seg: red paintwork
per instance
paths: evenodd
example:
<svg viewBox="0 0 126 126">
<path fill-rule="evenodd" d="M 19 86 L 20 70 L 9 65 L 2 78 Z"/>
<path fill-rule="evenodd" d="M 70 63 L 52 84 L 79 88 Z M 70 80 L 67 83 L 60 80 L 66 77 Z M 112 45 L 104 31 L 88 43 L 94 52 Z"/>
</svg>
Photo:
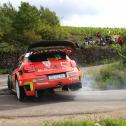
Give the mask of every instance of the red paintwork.
<svg viewBox="0 0 126 126">
<path fill-rule="evenodd" d="M 34 90 L 30 91 L 25 90 L 26 95 L 30 96 L 34 96 L 35 94 L 35 90 L 37 90 L 49 88 L 56 88 L 58 83 L 62 83 L 64 85 L 69 85 L 78 82 L 80 82 L 80 78 L 81 74 L 80 69 L 76 66 L 76 62 L 67 57 L 66 60 L 62 60 L 50 59 L 49 61 L 39 62 L 31 62 L 26 58 L 25 57 L 21 63 L 18 68 L 13 71 L 12 75 L 13 83 L 15 80 L 15 79 L 19 79 L 18 80 L 20 86 L 24 86 L 26 82 L 32 82 L 33 88 L 33 89 Z M 49 74 L 56 74 L 56 73 L 60 74 L 61 73 L 66 73 L 67 76 L 65 78 L 59 79 L 49 80 L 48 77 Z M 23 71 L 23 74 L 21 75 L 20 76 L 19 71 Z M 44 78 L 44 80 L 34 80 L 37 79 L 41 79 L 39 78 Z M 15 84 L 14 82 L 13 84 L 14 86 L 12 87 L 15 87 Z M 31 70 L 30 71 L 30 72 L 27 71 Z"/>
</svg>

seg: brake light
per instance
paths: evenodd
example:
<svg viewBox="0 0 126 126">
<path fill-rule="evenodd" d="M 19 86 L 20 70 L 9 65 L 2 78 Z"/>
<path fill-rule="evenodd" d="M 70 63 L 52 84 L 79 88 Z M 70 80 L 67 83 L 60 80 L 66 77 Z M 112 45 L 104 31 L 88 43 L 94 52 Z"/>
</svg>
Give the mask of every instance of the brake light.
<svg viewBox="0 0 126 126">
<path fill-rule="evenodd" d="M 73 60 L 71 60 L 71 65 L 73 68 L 77 67 L 77 65 L 75 61 Z"/>
<path fill-rule="evenodd" d="M 28 73 L 35 72 L 35 69 L 33 65 L 28 65 L 30 66 L 24 66 L 23 70 L 24 70 L 25 73 Z"/>
</svg>

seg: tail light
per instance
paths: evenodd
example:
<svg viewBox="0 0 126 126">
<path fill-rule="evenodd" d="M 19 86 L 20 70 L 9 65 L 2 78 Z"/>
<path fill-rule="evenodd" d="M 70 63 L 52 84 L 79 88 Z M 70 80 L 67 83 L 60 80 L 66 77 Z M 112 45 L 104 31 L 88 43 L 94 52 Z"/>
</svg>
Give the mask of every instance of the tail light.
<svg viewBox="0 0 126 126">
<path fill-rule="evenodd" d="M 35 72 L 35 69 L 33 65 L 27 65 L 29 66 L 24 66 L 23 70 L 26 74 L 27 73 Z"/>
<path fill-rule="evenodd" d="M 73 60 L 71 60 L 71 65 L 73 68 L 77 67 L 77 65 L 75 61 Z"/>
</svg>

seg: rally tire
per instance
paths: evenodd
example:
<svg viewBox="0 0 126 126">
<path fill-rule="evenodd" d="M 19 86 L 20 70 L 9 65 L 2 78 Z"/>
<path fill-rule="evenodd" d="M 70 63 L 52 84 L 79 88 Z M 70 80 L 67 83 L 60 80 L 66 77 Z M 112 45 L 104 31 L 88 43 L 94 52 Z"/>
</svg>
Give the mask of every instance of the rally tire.
<svg viewBox="0 0 126 126">
<path fill-rule="evenodd" d="M 19 101 L 23 101 L 25 96 L 25 92 L 23 87 L 21 85 L 20 87 L 17 79 L 16 81 L 16 96 Z"/>
<path fill-rule="evenodd" d="M 9 90 L 13 89 L 12 88 L 11 84 L 11 80 L 10 79 L 8 74 L 8 76 L 7 85 Z"/>
</svg>

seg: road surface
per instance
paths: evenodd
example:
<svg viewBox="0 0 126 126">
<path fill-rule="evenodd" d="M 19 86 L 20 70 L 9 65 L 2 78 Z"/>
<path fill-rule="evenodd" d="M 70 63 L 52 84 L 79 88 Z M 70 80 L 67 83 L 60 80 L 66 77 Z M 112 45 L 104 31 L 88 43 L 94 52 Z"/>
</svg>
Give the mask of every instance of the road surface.
<svg viewBox="0 0 126 126">
<path fill-rule="evenodd" d="M 83 79 L 83 88 L 80 90 L 76 92 L 70 92 L 66 93 L 58 92 L 56 94 L 43 96 L 40 98 L 26 98 L 24 102 L 21 102 L 17 101 L 16 96 L 12 95 L 7 89 L 6 83 L 7 79 L 7 75 L 0 75 L 0 126 L 17 125 L 15 126 L 25 125 L 29 124 L 34 126 L 38 125 L 41 121 L 47 120 L 47 121 L 52 119 L 57 120 L 63 117 L 64 118 L 87 117 L 91 118 L 90 116 L 94 115 L 98 115 L 100 116 L 105 115 L 109 116 L 109 115 L 113 116 L 126 118 L 126 90 L 112 90 L 102 91 L 94 90 L 89 87 L 85 86 L 87 80 L 89 84 L 90 82 L 90 78 L 88 78 L 88 80 Z M 85 74 L 86 76 L 88 70 L 93 69 L 93 67 L 88 68 L 84 68 Z"/>
</svg>

